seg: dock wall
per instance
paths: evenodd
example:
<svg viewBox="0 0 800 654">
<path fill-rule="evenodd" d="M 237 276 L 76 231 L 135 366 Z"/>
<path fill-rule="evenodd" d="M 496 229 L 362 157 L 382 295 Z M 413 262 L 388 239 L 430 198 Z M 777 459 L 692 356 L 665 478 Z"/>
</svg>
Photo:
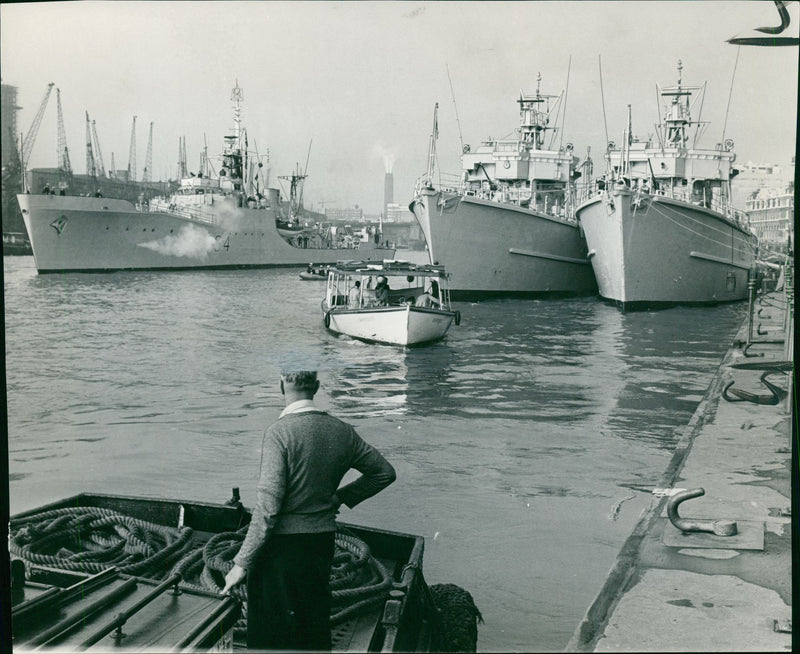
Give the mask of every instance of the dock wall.
<svg viewBox="0 0 800 654">
<path fill-rule="evenodd" d="M 749 304 L 748 316 L 727 351 L 695 413 L 681 435 L 670 463 L 654 487 L 652 498 L 620 552 L 607 580 L 575 631 L 565 652 L 634 651 L 792 651 L 792 556 L 791 489 L 793 394 L 794 378 L 786 363 L 793 360 L 793 295 L 781 290 L 764 296 Z M 738 533 L 732 536 L 688 532 L 675 528 L 666 511 L 678 491 L 702 488 L 705 495 L 680 502 L 680 518 L 700 521 L 735 520 Z M 767 372 L 767 381 L 778 389 L 779 400 L 760 379 Z"/>
</svg>

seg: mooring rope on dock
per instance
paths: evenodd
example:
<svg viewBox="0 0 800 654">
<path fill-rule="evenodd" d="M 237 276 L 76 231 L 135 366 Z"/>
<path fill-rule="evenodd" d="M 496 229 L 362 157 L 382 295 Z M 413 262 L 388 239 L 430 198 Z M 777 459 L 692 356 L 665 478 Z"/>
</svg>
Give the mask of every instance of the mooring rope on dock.
<svg viewBox="0 0 800 654">
<path fill-rule="evenodd" d="M 96 573 L 115 566 L 121 573 L 160 580 L 179 572 L 187 586 L 218 592 L 224 587 L 224 580 L 245 537 L 247 528 L 216 534 L 203 544 L 197 542 L 194 531 L 188 527 L 173 528 L 137 519 L 109 509 L 94 507 L 72 507 L 42 512 L 10 521 L 9 551 L 14 556 L 30 563 L 74 571 Z M 331 625 L 338 624 L 369 607 L 382 603 L 387 597 L 392 584 L 392 576 L 371 553 L 367 544 L 342 527 L 338 527 L 335 536 L 335 552 L 330 581 L 332 592 Z M 243 613 L 246 617 L 246 587 L 239 586 L 231 593 L 242 602 Z M 247 627 L 243 618 L 236 626 L 237 632 Z"/>
</svg>

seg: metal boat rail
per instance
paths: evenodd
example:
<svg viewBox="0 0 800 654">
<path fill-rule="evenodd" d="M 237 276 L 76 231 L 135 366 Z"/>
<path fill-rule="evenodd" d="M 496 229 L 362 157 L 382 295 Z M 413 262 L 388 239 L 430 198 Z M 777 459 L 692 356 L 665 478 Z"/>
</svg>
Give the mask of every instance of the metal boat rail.
<svg viewBox="0 0 800 654">
<path fill-rule="evenodd" d="M 415 183 L 415 195 L 419 195 L 423 189 L 434 189 L 447 193 L 452 193 L 465 197 L 472 197 L 504 204 L 510 204 L 566 220 L 570 222 L 576 222 L 572 209 L 568 207 L 567 203 L 559 203 L 558 199 L 564 199 L 564 189 L 540 189 L 533 193 L 530 188 L 521 188 L 513 186 L 502 181 L 496 181 L 493 188 L 480 189 L 468 188 L 461 176 L 450 173 L 438 173 L 439 184 L 434 184 L 427 175 L 420 176 Z M 550 195 L 555 195 L 557 200 L 550 202 Z"/>
<path fill-rule="evenodd" d="M 205 209 L 196 208 L 181 207 L 173 203 L 160 199 L 151 200 L 146 210 L 152 212 L 163 212 L 182 217 L 191 220 L 214 225 L 218 224 L 218 220 L 216 214 Z"/>
<path fill-rule="evenodd" d="M 671 188 L 667 189 L 661 188 L 654 190 L 645 190 L 640 187 L 629 190 L 636 191 L 636 201 L 642 197 L 651 196 L 663 197 L 688 203 L 712 210 L 727 217 L 743 228 L 749 228 L 749 220 L 746 212 L 735 208 L 728 203 L 717 198 L 704 202 L 698 202 L 687 188 Z M 603 190 L 596 184 L 592 186 L 583 188 L 579 191 L 577 203 L 581 204 L 600 195 Z"/>
<path fill-rule="evenodd" d="M 419 195 L 423 189 L 437 189 L 442 191 L 460 194 L 464 194 L 464 185 L 462 176 L 457 174 L 437 172 L 438 183 L 436 185 L 427 173 L 422 175 L 415 181 L 415 195 Z"/>
</svg>

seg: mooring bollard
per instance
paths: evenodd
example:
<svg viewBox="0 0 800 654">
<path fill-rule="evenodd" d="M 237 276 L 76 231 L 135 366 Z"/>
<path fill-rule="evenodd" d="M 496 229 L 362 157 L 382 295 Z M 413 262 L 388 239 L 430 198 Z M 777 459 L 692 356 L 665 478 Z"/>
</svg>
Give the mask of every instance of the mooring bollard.
<svg viewBox="0 0 800 654">
<path fill-rule="evenodd" d="M 679 504 L 686 500 L 704 495 L 706 491 L 702 488 L 680 491 L 670 498 L 667 507 L 667 513 L 670 520 L 675 527 L 684 532 L 693 532 L 712 533 L 718 536 L 732 536 L 738 533 L 737 522 L 730 520 L 688 519 L 679 517 L 678 510 Z"/>
<path fill-rule="evenodd" d="M 787 311 L 785 338 L 784 360 L 789 361 L 793 361 L 793 350 L 794 340 L 793 321 L 794 323 L 793 310 L 794 303 L 793 299 L 789 299 L 786 306 L 786 313 Z M 787 370 L 787 394 L 786 403 L 784 409 L 786 414 L 791 414 L 793 407 L 794 376 L 793 369 Z"/>
<path fill-rule="evenodd" d="M 757 270 L 754 264 L 748 272 L 748 319 L 747 338 L 746 342 L 748 346 L 752 341 L 752 337 L 754 316 L 755 291 Z"/>
</svg>

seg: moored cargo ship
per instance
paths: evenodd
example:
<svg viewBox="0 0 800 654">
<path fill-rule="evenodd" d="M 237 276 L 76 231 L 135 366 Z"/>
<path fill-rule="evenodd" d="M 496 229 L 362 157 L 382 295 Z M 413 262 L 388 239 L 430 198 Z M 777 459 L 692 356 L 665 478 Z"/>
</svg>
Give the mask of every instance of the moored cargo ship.
<svg viewBox="0 0 800 654">
<path fill-rule="evenodd" d="M 561 97 L 541 94 L 538 84 L 536 94 L 520 94 L 520 125 L 512 139 L 490 139 L 474 150 L 464 145 L 461 176 L 457 178 L 440 173 L 434 184 L 433 163 L 435 158 L 436 118 L 430 146 L 428 172 L 418 182 L 410 208 L 421 225 L 432 261 L 445 265 L 452 275 L 451 292 L 454 298 L 477 296 L 551 293 L 574 294 L 596 292 L 596 285 L 580 228 L 573 216 L 574 182 L 580 175 L 572 144 L 554 146 L 552 137 L 546 144 L 547 133 L 557 131 L 550 125 L 551 114 Z"/>
<path fill-rule="evenodd" d="M 302 223 L 294 216 L 286 216 L 277 189 L 267 188 L 258 159 L 248 152 L 246 131 L 242 128 L 240 115 L 241 89 L 237 86 L 233 93 L 235 127 L 232 135 L 226 137 L 218 177 L 203 174 L 182 179 L 178 191 L 169 196 L 136 202 L 124 199 L 46 194 L 21 194 L 17 196 L 31 243 L 36 267 L 40 273 L 106 271 L 136 269 L 167 270 L 207 268 L 244 268 L 307 265 L 309 261 L 331 263 L 343 259 L 374 259 L 393 258 L 395 250 L 379 247 L 377 238 L 361 242 L 333 227 L 309 221 Z M 279 228 L 288 218 L 298 227 L 290 232 Z"/>
</svg>

